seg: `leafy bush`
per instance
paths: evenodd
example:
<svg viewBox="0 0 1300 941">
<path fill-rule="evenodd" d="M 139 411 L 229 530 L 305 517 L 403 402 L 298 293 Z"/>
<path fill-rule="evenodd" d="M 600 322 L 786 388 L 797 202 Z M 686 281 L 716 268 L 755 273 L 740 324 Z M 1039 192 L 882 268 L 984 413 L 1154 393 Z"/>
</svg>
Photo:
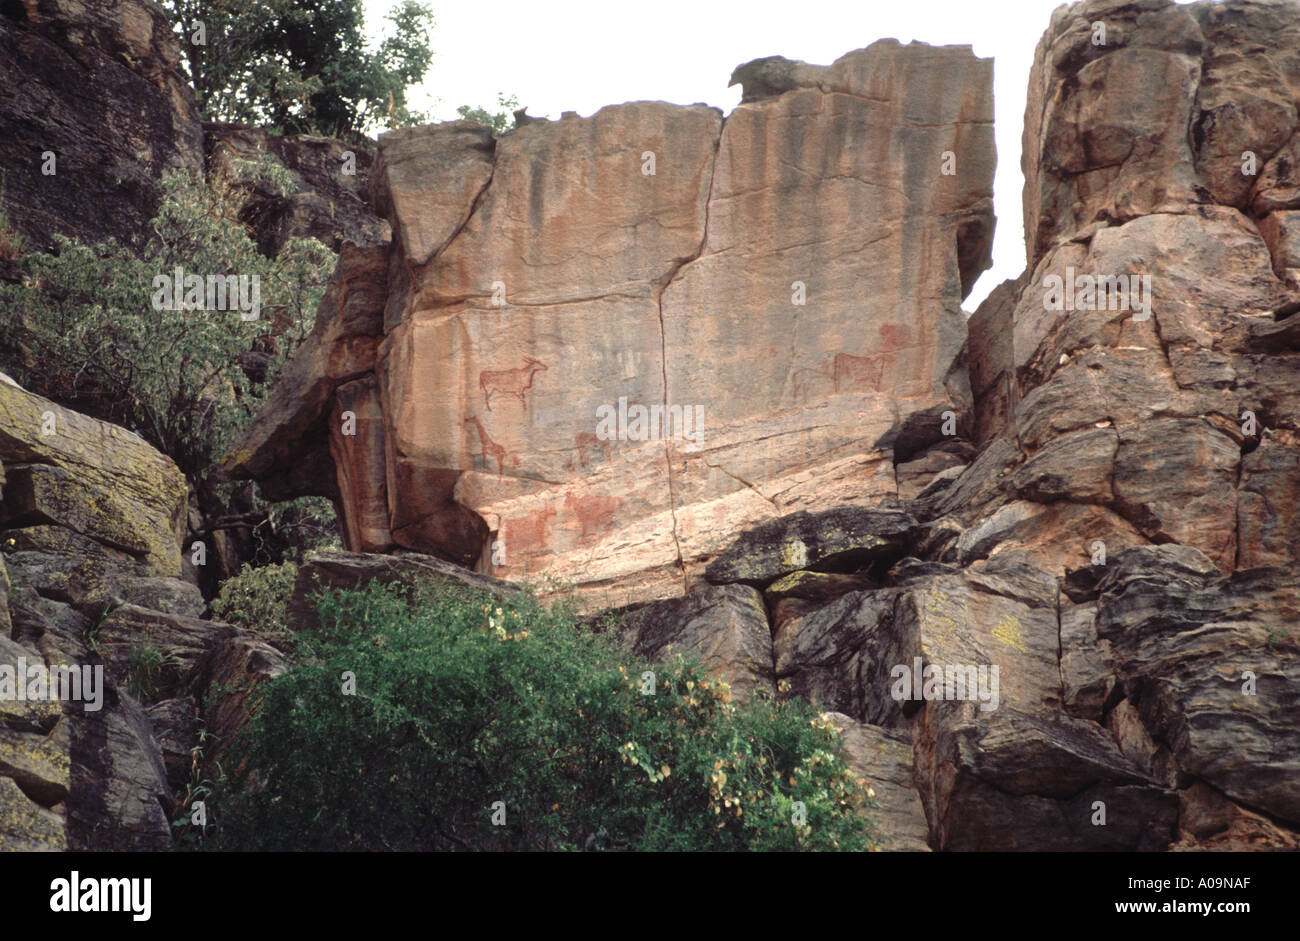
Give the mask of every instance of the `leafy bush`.
<svg viewBox="0 0 1300 941">
<path fill-rule="evenodd" d="M 319 599 L 322 627 L 302 640 L 297 666 L 259 690 L 260 709 L 235 746 L 226 766 L 239 768 L 214 797 L 215 845 L 231 849 L 568 849 L 725 850 L 864 849 L 874 842 L 863 812 L 870 803 L 865 786 L 851 774 L 840 753 L 836 731 L 803 702 L 757 697 L 743 709 L 730 702 L 730 690 L 690 661 L 653 666 L 632 663 L 609 637 L 578 626 L 564 606 L 544 606 L 526 594 L 509 601 L 461 590 L 425 588 L 414 592 L 372 585 L 355 593 L 325 592 Z M 655 670 L 655 692 L 644 695 L 642 670 Z M 355 677 L 355 694 L 346 696 L 347 673 Z"/>
<path fill-rule="evenodd" d="M 226 189 L 173 170 L 161 180 L 164 194 L 149 244 L 139 251 L 112 241 L 90 247 L 58 236 L 58 254 L 29 253 L 19 261 L 27 276 L 25 283 L 0 287 L 0 360 L 15 379 L 32 391 L 101 418 L 128 426 L 174 460 L 198 490 L 220 456 L 260 406 L 266 386 L 253 386 L 240 361 L 257 346 L 270 356 L 269 377 L 310 331 L 317 303 L 333 270 L 336 256 L 316 240 L 293 239 L 275 260 L 264 257 L 237 218 L 239 206 Z M 260 283 L 261 319 L 245 323 L 238 311 L 156 309 L 153 302 L 155 276 L 172 274 L 178 266 L 185 274 L 256 276 Z M 255 172 L 274 180 L 277 176 L 263 163 Z"/>
<path fill-rule="evenodd" d="M 283 563 L 254 567 L 246 564 L 238 574 L 222 583 L 219 594 L 211 602 L 212 614 L 218 619 L 250 629 L 274 633 L 284 632 L 287 607 L 291 597 L 299 566 L 290 560 Z"/>
</svg>

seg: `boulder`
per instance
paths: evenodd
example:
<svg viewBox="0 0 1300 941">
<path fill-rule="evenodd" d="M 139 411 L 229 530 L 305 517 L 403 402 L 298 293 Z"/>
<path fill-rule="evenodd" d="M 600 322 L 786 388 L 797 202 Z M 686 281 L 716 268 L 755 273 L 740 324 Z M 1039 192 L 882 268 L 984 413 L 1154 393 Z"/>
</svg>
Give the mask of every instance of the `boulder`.
<svg viewBox="0 0 1300 941">
<path fill-rule="evenodd" d="M 299 569 L 286 617 L 287 624 L 295 631 L 309 631 L 317 628 L 320 622 L 312 596 L 321 591 L 358 589 L 372 583 L 408 586 L 421 585 L 458 587 L 503 596 L 518 594 L 521 590 L 518 586 L 487 576 L 477 574 L 435 557 L 414 553 L 391 555 L 320 551 L 308 555 Z"/>
<path fill-rule="evenodd" d="M 52 525 L 82 536 L 106 548 L 124 553 L 141 564 L 141 575 L 180 576 L 180 542 L 188 489 L 184 478 L 174 463 L 134 434 L 118 426 L 81 415 L 23 390 L 0 374 L 0 458 L 6 466 L 6 486 L 0 528 L 8 529 Z"/>
<path fill-rule="evenodd" d="M 696 657 L 702 666 L 729 684 L 736 702 L 746 702 L 758 686 L 772 692 L 772 640 L 762 596 L 755 589 L 740 585 L 711 586 L 681 598 L 652 603 L 630 613 L 619 629 L 626 645 L 644 659 L 663 662 L 679 655 Z"/>
<path fill-rule="evenodd" d="M 840 729 L 843 748 L 850 768 L 868 783 L 878 808 L 872 820 L 882 834 L 882 848 L 886 851 L 929 852 L 928 829 L 923 808 L 912 779 L 913 754 L 909 734 L 860 723 L 841 713 L 824 714 Z"/>
<path fill-rule="evenodd" d="M 714 584 L 741 583 L 762 587 L 802 569 L 855 572 L 877 563 L 884 563 L 886 567 L 906 552 L 918 525 L 917 520 L 906 512 L 843 507 L 816 513 L 803 512 L 769 522 L 747 531 L 709 565 L 704 574 Z"/>
</svg>

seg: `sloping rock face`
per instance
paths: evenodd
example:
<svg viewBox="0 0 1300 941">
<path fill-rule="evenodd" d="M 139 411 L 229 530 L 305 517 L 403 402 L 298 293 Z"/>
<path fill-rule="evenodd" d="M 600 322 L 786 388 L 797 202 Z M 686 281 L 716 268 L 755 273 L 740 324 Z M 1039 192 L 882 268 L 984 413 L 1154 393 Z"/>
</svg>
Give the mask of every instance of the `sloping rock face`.
<svg viewBox="0 0 1300 941">
<path fill-rule="evenodd" d="M 184 80 L 172 25 L 160 7 L 144 0 L 13 0 L 0 5 L 0 73 L 10 78 L 0 86 L 0 163 L 5 169 L 3 202 L 11 223 L 31 247 L 50 248 L 54 232 L 73 235 L 91 243 L 112 236 L 124 241 L 142 234 L 157 205 L 157 180 L 167 168 L 203 171 L 202 132 L 192 91 Z"/>
<path fill-rule="evenodd" d="M 345 252 L 317 334 L 290 368 L 299 379 L 283 385 L 226 465 L 233 474 L 265 480 L 276 493 L 327 492 L 339 499 L 348 550 L 416 549 L 513 579 L 548 574 L 576 584 L 589 608 L 679 596 L 738 530 L 755 521 L 842 504 L 869 504 L 899 492 L 895 466 L 943 439 L 941 415 L 969 413 L 969 390 L 957 359 L 964 337 L 959 301 L 989 261 L 993 165 L 991 64 L 962 48 L 881 42 L 821 68 L 798 63 L 737 72 L 747 100 L 724 121 L 714 109 L 641 102 L 607 108 L 590 118 L 531 122 L 495 142 L 487 130 L 464 121 L 385 134 L 372 173 L 374 204 L 392 224 L 393 240 L 383 258 L 374 249 Z M 328 439 L 335 481 L 323 481 L 315 458 Z"/>
<path fill-rule="evenodd" d="M 246 721 L 240 704 L 257 684 L 284 669 L 280 651 L 234 626 L 199 619 L 205 606 L 197 587 L 181 579 L 180 535 L 187 494 L 186 481 L 172 462 L 129 431 L 67 410 L 25 391 L 0 374 L 0 684 L 0 850 L 67 849 L 163 849 L 171 844 L 176 795 L 184 793 L 200 725 L 221 740 Z M 64 667 L 80 673 L 80 683 L 53 692 Z"/>
</svg>

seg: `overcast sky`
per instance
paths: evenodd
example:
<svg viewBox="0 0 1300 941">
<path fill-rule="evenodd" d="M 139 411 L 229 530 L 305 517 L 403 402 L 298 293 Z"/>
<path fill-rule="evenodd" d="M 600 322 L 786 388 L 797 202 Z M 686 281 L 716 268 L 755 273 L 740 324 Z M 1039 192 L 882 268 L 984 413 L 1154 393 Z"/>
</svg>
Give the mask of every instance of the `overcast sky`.
<svg viewBox="0 0 1300 941">
<path fill-rule="evenodd" d="M 704 102 L 729 113 L 740 100 L 740 87 L 726 87 L 733 67 L 762 56 L 777 55 L 823 65 L 881 38 L 972 46 L 976 56 L 994 58 L 997 162 L 995 185 L 996 230 L 993 268 L 983 275 L 963 305 L 970 311 L 1002 280 L 1018 276 L 1025 263 L 1021 215 L 1020 142 L 1029 66 L 1057 0 L 999 0 L 995 4 L 962 0 L 752 0 L 743 3 L 730 0 L 478 0 L 434 0 L 433 66 L 410 103 L 441 120 L 454 120 L 456 105 L 467 104 L 496 110 L 497 93 L 515 94 L 532 115 L 558 118 L 564 110 L 588 116 L 606 105 L 638 100 L 660 100 L 680 104 Z M 396 0 L 365 0 L 369 29 L 377 31 Z"/>
</svg>

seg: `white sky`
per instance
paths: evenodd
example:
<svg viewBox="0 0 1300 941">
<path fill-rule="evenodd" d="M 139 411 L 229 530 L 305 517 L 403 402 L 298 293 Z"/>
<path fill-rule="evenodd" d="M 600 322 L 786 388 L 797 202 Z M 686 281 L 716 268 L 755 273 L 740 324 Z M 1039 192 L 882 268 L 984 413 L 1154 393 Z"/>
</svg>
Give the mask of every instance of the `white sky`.
<svg viewBox="0 0 1300 941">
<path fill-rule="evenodd" d="M 454 120 L 456 106 L 466 104 L 496 110 L 497 93 L 514 94 L 532 115 L 558 118 L 566 109 L 587 117 L 606 105 L 638 100 L 661 100 L 678 104 L 705 102 L 729 113 L 740 100 L 740 87 L 726 87 L 733 67 L 759 57 L 777 55 L 823 65 L 881 38 L 972 46 L 976 56 L 994 58 L 997 160 L 995 188 L 996 229 L 992 268 L 984 273 L 963 305 L 970 312 L 1003 279 L 1016 277 L 1024 266 L 1021 202 L 1020 142 L 1028 76 L 1034 50 L 1058 0 L 828 0 L 636 0 L 434 0 L 433 61 L 425 81 L 411 96 L 410 104 L 442 120 Z M 369 30 L 379 36 L 386 13 L 398 0 L 364 0 Z"/>
</svg>

